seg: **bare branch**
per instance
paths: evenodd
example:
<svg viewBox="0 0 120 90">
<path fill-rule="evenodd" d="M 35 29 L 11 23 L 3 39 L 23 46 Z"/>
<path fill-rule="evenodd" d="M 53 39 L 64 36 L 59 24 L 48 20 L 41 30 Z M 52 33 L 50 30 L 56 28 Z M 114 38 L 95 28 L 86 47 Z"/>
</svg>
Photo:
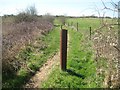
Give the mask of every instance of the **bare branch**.
<svg viewBox="0 0 120 90">
<path fill-rule="evenodd" d="M 118 9 L 118 5 L 116 4 L 111 0 L 111 4 L 112 4 L 114 8 Z"/>
<path fill-rule="evenodd" d="M 116 46 L 112 46 L 115 48 L 120 52 L 120 49 Z"/>
<path fill-rule="evenodd" d="M 101 1 L 103 5 L 105 10 L 107 8 L 104 2 L 101 0 Z"/>
<path fill-rule="evenodd" d="M 114 7 L 116 9 L 114 9 L 107 7 L 103 1 L 104 0 L 101 0 L 102 3 L 104 7 L 103 10 L 107 9 L 108 10 L 115 11 L 113 12 L 118 12 L 118 8 L 117 10 L 118 6 L 112 1 L 111 3 Z"/>
</svg>

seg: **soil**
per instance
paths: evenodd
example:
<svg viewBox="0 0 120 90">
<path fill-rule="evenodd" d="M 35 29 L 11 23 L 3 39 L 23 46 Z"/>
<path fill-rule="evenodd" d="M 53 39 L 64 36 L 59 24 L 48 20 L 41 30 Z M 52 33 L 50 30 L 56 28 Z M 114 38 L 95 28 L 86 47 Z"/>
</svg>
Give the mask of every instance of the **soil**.
<svg viewBox="0 0 120 90">
<path fill-rule="evenodd" d="M 40 84 L 45 80 L 47 79 L 49 75 L 55 67 L 55 66 L 59 65 L 60 61 L 59 63 L 60 59 L 59 60 L 60 55 L 60 52 L 59 52 L 55 54 L 52 58 L 48 59 L 46 63 L 38 70 L 40 71 L 37 71 L 37 72 L 29 81 L 25 86 L 25 88 L 39 88 Z"/>
</svg>

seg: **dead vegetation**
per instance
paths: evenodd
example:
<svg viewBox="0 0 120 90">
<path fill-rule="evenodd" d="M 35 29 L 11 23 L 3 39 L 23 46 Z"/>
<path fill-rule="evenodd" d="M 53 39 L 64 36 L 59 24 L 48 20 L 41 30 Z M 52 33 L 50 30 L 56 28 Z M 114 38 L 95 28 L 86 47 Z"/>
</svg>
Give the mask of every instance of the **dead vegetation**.
<svg viewBox="0 0 120 90">
<path fill-rule="evenodd" d="M 118 46 L 118 29 L 116 25 L 110 24 L 107 20 L 106 22 L 103 18 L 103 21 L 100 27 L 94 31 L 94 34 L 92 40 L 94 44 L 94 48 L 96 52 L 95 51 L 95 56 L 96 60 L 95 58 L 98 67 L 97 68 L 97 75 L 100 76 L 98 75 L 103 75 L 104 77 L 103 83 L 104 87 L 109 88 L 118 88 L 120 85 L 119 79 L 118 64 L 119 64 L 118 61 L 118 51 L 119 53 L 118 49 L 117 44 Z"/>
<path fill-rule="evenodd" d="M 15 22 L 8 23 L 4 21 L 7 20 L 3 18 L 3 24 L 2 28 L 3 32 L 3 38 L 2 42 L 3 48 L 2 55 L 3 53 L 2 65 L 3 65 L 2 69 L 3 75 L 8 75 L 10 73 L 15 73 L 21 66 L 22 68 L 20 61 L 17 60 L 16 56 L 22 48 L 26 47 L 25 46 L 30 44 L 31 43 L 35 42 L 35 40 L 36 38 L 42 36 L 40 35 L 45 34 L 49 32 L 49 30 L 51 30 L 53 25 L 50 22 L 46 21 L 42 20 L 44 19 L 38 19 L 37 21 L 29 22 L 23 22 L 25 21 L 18 23 L 13 23 Z"/>
</svg>

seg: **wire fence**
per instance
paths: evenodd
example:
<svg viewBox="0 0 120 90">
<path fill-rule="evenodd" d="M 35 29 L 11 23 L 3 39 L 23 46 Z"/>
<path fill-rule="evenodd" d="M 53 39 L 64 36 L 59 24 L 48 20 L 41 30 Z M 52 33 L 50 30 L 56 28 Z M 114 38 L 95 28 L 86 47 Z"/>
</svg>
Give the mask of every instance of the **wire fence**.
<svg viewBox="0 0 120 90">
<path fill-rule="evenodd" d="M 88 38 L 86 39 L 91 41 L 93 46 L 92 47 L 92 48 L 94 52 L 94 58 L 97 65 L 96 70 L 97 70 L 97 74 L 98 76 L 102 75 L 104 76 L 103 83 L 104 87 L 111 88 L 119 87 L 120 86 L 119 75 L 120 77 L 119 72 L 119 70 L 118 65 L 119 67 L 118 51 L 119 49 L 117 45 L 119 45 L 118 40 L 120 39 L 117 37 L 120 36 L 120 34 L 118 35 L 118 29 L 119 31 L 118 27 L 119 23 L 118 25 L 114 24 L 109 24 L 109 22 L 107 23 L 102 23 L 104 24 L 99 26 L 101 27 L 97 27 L 99 28 L 93 30 L 92 27 L 88 27 L 88 29 L 86 30 L 80 30 L 79 23 L 73 23 L 72 21 L 70 25 L 68 22 L 68 26 L 72 26 L 70 27 L 74 29 L 73 30 L 79 31 L 79 33 L 82 33 Z M 113 22 L 116 23 L 117 23 L 117 21 Z"/>
</svg>

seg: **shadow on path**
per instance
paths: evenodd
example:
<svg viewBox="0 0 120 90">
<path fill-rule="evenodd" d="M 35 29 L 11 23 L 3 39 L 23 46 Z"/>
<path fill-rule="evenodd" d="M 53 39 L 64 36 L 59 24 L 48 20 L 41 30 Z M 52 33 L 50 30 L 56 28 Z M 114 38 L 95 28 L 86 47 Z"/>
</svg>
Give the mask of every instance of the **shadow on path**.
<svg viewBox="0 0 120 90">
<path fill-rule="evenodd" d="M 75 71 L 68 69 L 66 70 L 70 75 L 75 76 L 76 76 L 83 79 L 85 78 L 85 76 L 77 73 Z"/>
</svg>

